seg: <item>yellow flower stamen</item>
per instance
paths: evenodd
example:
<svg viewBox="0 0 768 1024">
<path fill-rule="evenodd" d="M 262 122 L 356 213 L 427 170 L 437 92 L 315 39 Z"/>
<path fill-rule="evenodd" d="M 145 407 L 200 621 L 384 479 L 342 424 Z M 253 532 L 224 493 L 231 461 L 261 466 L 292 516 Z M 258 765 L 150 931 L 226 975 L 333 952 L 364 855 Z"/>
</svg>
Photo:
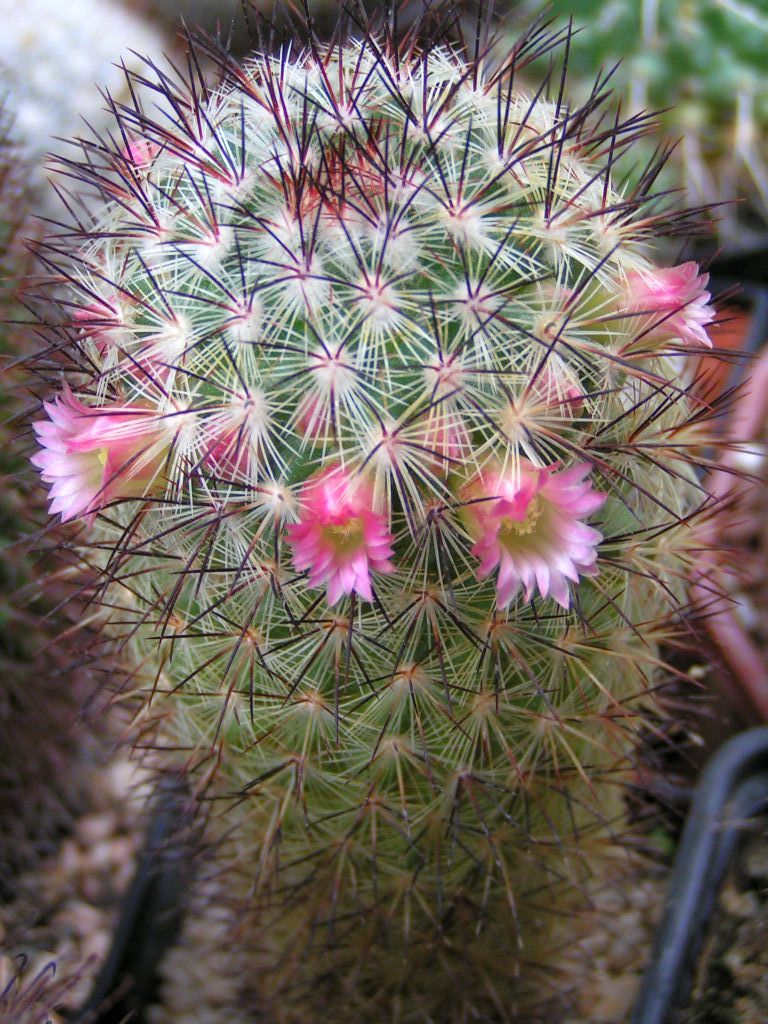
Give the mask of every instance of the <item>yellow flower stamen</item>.
<svg viewBox="0 0 768 1024">
<path fill-rule="evenodd" d="M 542 503 L 538 496 L 534 495 L 529 503 L 525 517 L 521 520 L 515 520 L 509 517 L 503 516 L 498 535 L 500 542 L 531 534 L 535 529 L 542 513 Z"/>
</svg>

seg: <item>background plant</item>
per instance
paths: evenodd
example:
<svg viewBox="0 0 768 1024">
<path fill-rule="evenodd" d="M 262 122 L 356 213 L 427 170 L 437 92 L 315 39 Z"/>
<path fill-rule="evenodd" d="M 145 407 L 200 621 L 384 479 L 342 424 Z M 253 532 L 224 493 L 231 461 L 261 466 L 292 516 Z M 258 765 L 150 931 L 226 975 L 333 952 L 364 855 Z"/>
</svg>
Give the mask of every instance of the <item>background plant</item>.
<svg viewBox="0 0 768 1024">
<path fill-rule="evenodd" d="M 3 313 L 0 334 L 0 570 L 0 783 L 4 795 L 0 808 L 0 900 L 16 896 L 17 871 L 29 868 L 65 831 L 82 799 L 87 776 L 83 754 L 90 746 L 75 726 L 87 695 L 94 685 L 82 654 L 77 655 L 79 668 L 72 670 L 73 649 L 56 640 L 68 623 L 67 616 L 53 612 L 63 594 L 42 586 L 42 577 L 53 570 L 35 549 L 38 531 L 45 526 L 45 506 L 31 476 L 26 454 L 20 441 L 23 436 L 22 414 L 27 400 L 19 364 L 23 351 L 29 352 L 28 328 L 22 328 L 23 305 L 14 297 L 31 262 L 18 234 L 28 212 L 28 196 L 24 185 L 28 169 L 11 135 L 12 117 L 4 110 L 0 116 L 0 309 Z"/>
<path fill-rule="evenodd" d="M 724 241 L 738 249 L 764 233 L 768 212 L 768 81 L 765 74 L 765 53 L 768 42 L 768 12 L 762 2 L 718 0 L 643 0 L 639 2 L 586 0 L 582 3 L 557 0 L 546 8 L 560 26 L 572 17 L 575 31 L 569 45 L 569 60 L 576 96 L 582 102 L 599 67 L 611 72 L 611 85 L 626 115 L 659 111 L 658 118 L 670 142 L 678 142 L 658 186 L 686 190 L 682 200 L 702 205 L 725 203 L 712 212 Z M 654 151 L 652 145 L 633 149 L 620 169 L 635 181 Z M 527 4 L 527 15 L 541 10 L 541 4 Z"/>
<path fill-rule="evenodd" d="M 375 1020 L 551 1019 L 577 913 L 620 867 L 626 821 L 622 791 L 649 728 L 659 728 L 660 643 L 678 634 L 685 609 L 685 578 L 699 558 L 695 520 L 711 504 L 696 475 L 714 441 L 711 407 L 691 395 L 689 365 L 708 345 L 709 293 L 695 263 L 661 270 L 652 260 L 657 235 L 688 222 L 660 218 L 650 175 L 620 193 L 611 182 L 611 165 L 646 129 L 643 120 L 600 121 L 600 88 L 581 106 L 565 105 L 559 80 L 519 92 L 518 73 L 563 41 L 537 26 L 501 59 L 486 60 L 483 42 L 461 49 L 415 43 L 439 28 L 428 11 L 421 29 L 397 39 L 391 21 L 325 47 L 315 43 L 237 62 L 221 55 L 222 84 L 158 76 L 155 90 L 170 118 L 127 104 L 108 137 L 96 137 L 63 174 L 102 195 L 89 214 L 43 243 L 40 256 L 60 291 L 34 371 L 55 390 L 35 419 L 39 467 L 55 512 L 74 521 L 83 564 L 102 573 L 97 591 L 111 640 L 120 639 L 130 660 L 141 748 L 156 746 L 190 776 L 239 875 L 240 943 L 251 951 L 253 1000 L 273 1020 L 302 1021 L 320 1009 L 332 1021 L 367 1012 Z"/>
</svg>

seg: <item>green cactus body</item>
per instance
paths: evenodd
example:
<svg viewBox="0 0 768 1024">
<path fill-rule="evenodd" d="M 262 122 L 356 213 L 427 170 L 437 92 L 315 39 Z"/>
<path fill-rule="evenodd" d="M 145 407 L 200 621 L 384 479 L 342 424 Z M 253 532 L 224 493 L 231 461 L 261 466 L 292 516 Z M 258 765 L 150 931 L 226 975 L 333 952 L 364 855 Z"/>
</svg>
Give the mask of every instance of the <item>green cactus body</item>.
<svg viewBox="0 0 768 1024">
<path fill-rule="evenodd" d="M 55 511 L 91 523 L 81 534 L 86 562 L 102 567 L 104 612 L 132 655 L 141 721 L 215 800 L 222 833 L 233 834 L 255 949 L 252 986 L 272 1020 L 305 1021 L 322 1009 L 328 1020 L 511 1020 L 552 977 L 552 924 L 582 905 L 601 864 L 616 860 L 624 828 L 622 784 L 659 680 L 658 642 L 671 632 L 695 547 L 690 521 L 702 500 L 694 465 L 711 437 L 705 410 L 693 406 L 680 375 L 684 359 L 706 343 L 704 289 L 664 307 L 633 303 L 638 285 L 655 274 L 642 197 L 617 195 L 604 168 L 611 141 L 590 134 L 589 114 L 515 91 L 511 62 L 492 73 L 443 47 L 421 52 L 371 37 L 324 50 L 252 57 L 208 95 L 188 95 L 174 124 L 125 110 L 120 151 L 97 143 L 77 173 L 104 193 L 91 225 L 47 243 L 47 259 L 71 278 L 54 346 L 70 387 L 37 426 Z"/>
</svg>

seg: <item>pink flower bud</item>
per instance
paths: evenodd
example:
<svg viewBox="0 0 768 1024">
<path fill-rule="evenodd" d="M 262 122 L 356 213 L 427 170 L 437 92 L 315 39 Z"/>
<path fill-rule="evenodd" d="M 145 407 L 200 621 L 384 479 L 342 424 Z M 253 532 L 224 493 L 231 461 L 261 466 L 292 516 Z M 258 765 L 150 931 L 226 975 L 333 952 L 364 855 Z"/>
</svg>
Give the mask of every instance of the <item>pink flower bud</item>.
<svg viewBox="0 0 768 1024">
<path fill-rule="evenodd" d="M 558 364 L 553 364 L 554 357 L 550 357 L 537 374 L 531 385 L 531 392 L 546 408 L 557 410 L 566 415 L 577 415 L 584 409 L 585 394 L 578 385 L 571 373 L 558 360 Z"/>
<path fill-rule="evenodd" d="M 43 405 L 48 418 L 32 424 L 42 449 L 32 457 L 33 464 L 41 470 L 42 479 L 50 485 L 50 513 L 61 513 L 63 522 L 83 516 L 92 521 L 98 511 L 117 499 L 141 495 L 162 467 L 171 439 L 168 426 L 159 420 L 155 412 L 136 405 L 115 405 L 92 409 L 80 402 L 67 387 L 62 395 Z"/>
<path fill-rule="evenodd" d="M 297 427 L 299 432 L 308 440 L 315 442 L 320 442 L 333 438 L 332 408 L 330 404 L 322 402 L 320 398 L 314 395 L 310 395 L 302 401 L 297 412 Z"/>
<path fill-rule="evenodd" d="M 419 450 L 423 450 L 429 461 L 430 468 L 435 472 L 446 474 L 458 468 L 465 458 L 470 447 L 470 442 L 463 424 L 458 415 L 454 415 L 450 412 L 434 411 L 419 427 L 416 440 Z"/>
<path fill-rule="evenodd" d="M 128 142 L 121 152 L 126 161 L 130 163 L 140 170 L 150 165 L 161 149 L 158 144 L 143 138 L 139 138 Z"/>
<path fill-rule="evenodd" d="M 676 267 L 661 269 L 643 269 L 630 272 L 627 281 L 627 312 L 649 316 L 649 324 L 644 337 L 676 340 L 685 345 L 712 347 L 712 343 L 704 328 L 714 320 L 715 312 L 710 304 L 711 294 L 705 289 L 709 279 L 709 274 L 700 274 L 698 264 L 692 260 Z"/>
<path fill-rule="evenodd" d="M 123 326 L 118 313 L 110 300 L 109 305 L 95 302 L 73 310 L 73 320 L 76 325 L 81 328 L 84 335 L 92 339 L 101 357 L 103 357 L 112 345 L 116 343 L 118 333 Z"/>
</svg>

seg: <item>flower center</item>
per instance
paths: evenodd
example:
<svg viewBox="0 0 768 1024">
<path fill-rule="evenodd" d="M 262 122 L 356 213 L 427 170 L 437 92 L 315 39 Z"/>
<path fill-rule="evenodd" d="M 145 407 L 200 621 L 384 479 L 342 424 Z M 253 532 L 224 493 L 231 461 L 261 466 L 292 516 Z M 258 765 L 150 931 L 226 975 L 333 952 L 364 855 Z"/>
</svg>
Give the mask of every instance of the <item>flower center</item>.
<svg viewBox="0 0 768 1024">
<path fill-rule="evenodd" d="M 505 515 L 502 519 L 498 535 L 500 542 L 520 536 L 529 535 L 534 531 L 542 513 L 542 504 L 538 496 L 534 495 L 529 502 L 524 518 L 517 520 Z"/>
<path fill-rule="evenodd" d="M 353 517 L 342 523 L 329 525 L 322 528 L 323 537 L 335 550 L 340 555 L 350 555 L 356 552 L 363 546 L 364 532 L 364 523 L 362 517 Z"/>
</svg>

